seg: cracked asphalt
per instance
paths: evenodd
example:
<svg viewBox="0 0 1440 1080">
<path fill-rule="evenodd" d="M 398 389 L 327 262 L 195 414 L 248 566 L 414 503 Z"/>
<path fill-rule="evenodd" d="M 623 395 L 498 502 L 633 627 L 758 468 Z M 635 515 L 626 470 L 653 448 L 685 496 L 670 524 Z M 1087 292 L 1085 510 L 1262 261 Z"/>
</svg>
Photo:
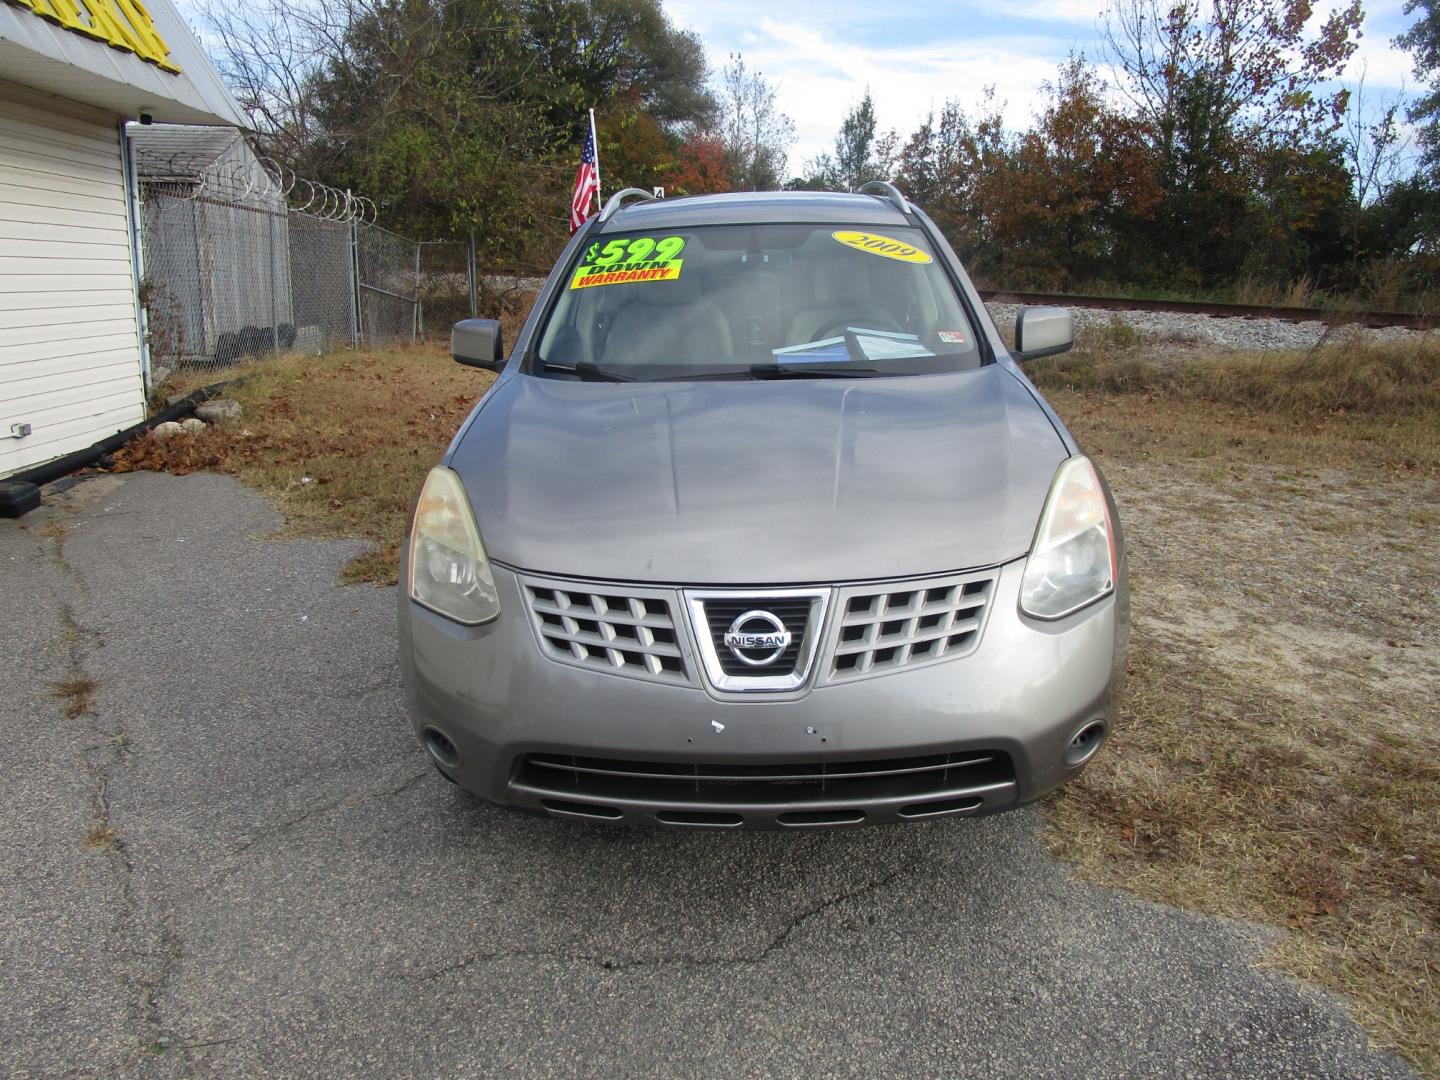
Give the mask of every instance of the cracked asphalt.
<svg viewBox="0 0 1440 1080">
<path fill-rule="evenodd" d="M 0 1073 L 9 1076 L 513 1076 L 1412 1077 L 1391 1053 L 1370 1048 L 1339 1000 L 1258 965 L 1268 931 L 1156 906 L 1075 881 L 1037 839 L 1041 811 L 850 832 L 733 835 L 627 831 L 519 816 L 480 804 L 432 774 L 402 715 L 390 590 L 336 584 L 355 543 L 268 539 L 281 519 L 263 499 L 221 476 L 134 474 L 81 481 L 20 522 L 0 521 L 0 613 L 7 642 L 0 725 Z M 53 688 L 68 679 L 94 680 L 91 709 L 72 720 Z"/>
</svg>

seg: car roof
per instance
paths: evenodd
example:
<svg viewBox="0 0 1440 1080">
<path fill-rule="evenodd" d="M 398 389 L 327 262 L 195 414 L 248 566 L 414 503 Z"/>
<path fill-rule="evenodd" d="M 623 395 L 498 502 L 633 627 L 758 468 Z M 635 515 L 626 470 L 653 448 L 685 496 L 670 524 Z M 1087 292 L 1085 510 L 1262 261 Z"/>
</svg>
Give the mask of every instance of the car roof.
<svg viewBox="0 0 1440 1080">
<path fill-rule="evenodd" d="M 798 192 L 748 192 L 636 201 L 625 205 L 598 229 L 601 233 L 682 228 L 710 224 L 805 223 L 901 226 L 910 223 L 887 198 L 870 195 L 802 191 Z"/>
</svg>

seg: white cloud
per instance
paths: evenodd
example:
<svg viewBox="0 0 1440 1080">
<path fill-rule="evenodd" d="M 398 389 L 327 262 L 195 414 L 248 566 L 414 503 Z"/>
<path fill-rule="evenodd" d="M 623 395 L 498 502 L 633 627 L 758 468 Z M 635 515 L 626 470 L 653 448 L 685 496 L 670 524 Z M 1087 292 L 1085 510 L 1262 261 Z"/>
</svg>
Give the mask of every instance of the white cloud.
<svg viewBox="0 0 1440 1080">
<path fill-rule="evenodd" d="M 1056 75 L 1056 54 L 1065 51 L 1052 40 L 1020 37 L 957 38 L 916 45 L 879 45 L 839 30 L 818 30 L 813 23 L 763 17 L 745 33 L 741 46 L 748 68 L 761 71 L 777 86 L 779 107 L 795 121 L 798 140 L 791 152 L 791 172 L 798 171 L 808 159 L 830 149 L 845 114 L 869 89 L 874 100 L 880 132 L 896 127 L 903 136 L 909 134 L 932 108 L 937 111 L 949 98 L 968 104 L 978 101 L 985 87 L 994 85 L 998 99 L 1006 105 L 1007 120 L 1017 125 L 1028 122 L 1038 101 L 1040 85 Z M 718 69 L 728 61 L 728 50 L 708 41 L 712 65 Z"/>
<path fill-rule="evenodd" d="M 1367 88 L 1397 90 L 1403 86 L 1413 91 L 1416 85 L 1413 77 L 1414 59 L 1409 53 L 1391 47 L 1388 41 L 1365 38 L 1348 63 L 1344 73 L 1344 81 L 1352 82 L 1360 78 L 1363 72 Z"/>
<path fill-rule="evenodd" d="M 764 28 L 776 42 L 771 57 L 756 56 L 757 64 L 779 78 L 784 106 L 793 109 L 801 142 L 795 147 L 800 161 L 830 147 L 846 111 L 869 89 L 874 100 L 880 131 L 895 127 L 904 135 L 915 128 L 926 112 L 953 98 L 968 104 L 978 101 L 986 86 L 994 86 L 1013 123 L 1024 123 L 1032 114 L 1041 83 L 1055 75 L 1055 65 L 1035 43 L 955 40 L 912 47 L 877 48 L 835 40 L 817 31 L 786 24 L 766 22 Z"/>
<path fill-rule="evenodd" d="M 748 67 L 762 71 L 779 87 L 779 107 L 795 121 L 798 139 L 789 159 L 792 172 L 817 154 L 830 150 L 842 119 L 869 87 L 875 102 L 879 129 L 911 133 L 929 110 L 954 97 L 967 105 L 977 101 L 986 86 L 994 86 L 1009 124 L 1026 126 L 1040 105 L 1042 83 L 1054 79 L 1058 64 L 1071 49 L 1098 59 L 1101 13 L 1107 0 L 988 0 L 982 9 L 945 0 L 911 0 L 900 8 L 878 6 L 867 0 L 729 0 L 665 0 L 671 19 L 701 36 L 714 69 L 723 67 L 733 51 L 743 51 Z M 1402 0 L 1371 0 L 1359 48 L 1343 76 L 1348 84 L 1364 69 L 1371 94 L 1392 93 L 1402 85 L 1412 86 L 1410 56 L 1392 46 L 1391 38 L 1406 22 Z M 1317 23 L 1347 0 L 1318 0 Z"/>
</svg>

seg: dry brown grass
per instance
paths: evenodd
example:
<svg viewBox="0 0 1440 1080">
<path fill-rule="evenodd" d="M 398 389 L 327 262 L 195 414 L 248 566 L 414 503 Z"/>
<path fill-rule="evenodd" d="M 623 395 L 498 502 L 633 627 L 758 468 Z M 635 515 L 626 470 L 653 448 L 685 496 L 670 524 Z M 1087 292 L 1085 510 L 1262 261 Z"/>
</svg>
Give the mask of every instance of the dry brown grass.
<svg viewBox="0 0 1440 1080">
<path fill-rule="evenodd" d="M 1135 355 L 1092 358 L 1086 391 L 1054 389 L 1047 395 L 1107 472 L 1121 506 L 1130 549 L 1135 619 L 1129 677 L 1121 721 L 1108 752 L 1051 803 L 1051 842 L 1088 877 L 1163 902 L 1264 921 L 1291 930 L 1268 959 L 1285 970 L 1348 995 L 1372 1034 L 1397 1046 L 1427 1075 L 1440 1076 L 1440 756 L 1437 598 L 1440 450 L 1434 348 L 1408 356 L 1359 352 L 1217 357 L 1212 370 L 1135 385 L 1121 369 L 1134 367 Z M 1174 360 L 1163 356 L 1138 359 L 1162 372 Z"/>
<path fill-rule="evenodd" d="M 1235 285 L 1233 303 L 1263 306 L 1310 307 L 1319 305 L 1325 298 L 1316 288 L 1312 279 L 1307 275 L 1286 284 L 1262 281 L 1252 277 L 1243 278 Z"/>
<path fill-rule="evenodd" d="M 1300 461 L 1340 456 L 1342 466 L 1357 463 L 1426 472 L 1440 464 L 1440 335 L 1431 334 L 1407 344 L 1383 345 L 1339 342 L 1319 349 L 1205 353 L 1159 347 L 1146 351 L 1122 324 L 1084 333 L 1073 352 L 1029 363 L 1025 371 L 1052 400 L 1069 399 L 1082 421 L 1100 412 L 1129 424 L 1146 424 L 1146 416 L 1130 417 L 1138 402 L 1200 405 L 1175 416 L 1182 428 L 1171 433 L 1172 418 L 1163 409 L 1160 421 L 1147 431 L 1159 450 L 1189 456 L 1211 453 L 1222 443 L 1243 448 L 1248 459 Z M 1129 431 L 1127 445 L 1145 451 Z M 1100 419 L 1101 439 L 1114 436 Z"/>
<path fill-rule="evenodd" d="M 1025 370 L 1044 389 L 1122 393 L 1161 393 L 1176 401 L 1201 401 L 1303 416 L 1354 414 L 1385 417 L 1440 417 L 1440 337 L 1433 333 L 1401 345 L 1342 340 L 1311 350 L 1234 351 L 1177 355 L 1142 350 L 1140 337 L 1127 325 L 1117 320 L 1081 333 L 1074 351 L 1031 362 Z"/>
<path fill-rule="evenodd" d="M 120 846 L 119 832 L 107 823 L 96 823 L 88 830 L 85 842 L 87 848 L 97 851 L 109 851 L 118 850 Z"/>
<path fill-rule="evenodd" d="M 117 457 L 116 472 L 148 467 L 182 474 L 200 469 L 227 472 L 271 495 L 286 515 L 288 534 L 359 537 L 376 543 L 346 569 L 346 580 L 391 584 L 396 580 L 398 552 L 408 517 L 426 473 L 435 464 L 469 410 L 493 381 L 492 374 L 456 364 L 440 347 L 419 346 L 378 352 L 341 353 L 322 357 L 287 357 L 258 362 L 230 373 L 206 375 L 206 381 L 237 375 L 244 381 L 228 392 L 244 407 L 243 419 L 161 442 L 148 435 L 131 443 Z"/>
<path fill-rule="evenodd" d="M 1087 876 L 1159 901 L 1264 921 L 1290 930 L 1271 962 L 1351 997 L 1362 1020 L 1432 1076 L 1440 1077 L 1440 742 L 1434 711 L 1440 692 L 1435 615 L 1440 515 L 1440 358 L 1434 345 L 1413 352 L 1340 348 L 1309 353 L 1199 355 L 1146 353 L 1119 333 L 1094 335 L 1075 354 L 1029 366 L 1051 400 L 1105 470 L 1117 493 L 1129 539 L 1135 611 L 1131 667 L 1123 714 L 1109 751 L 1051 803 L 1050 839 Z M 415 349 L 258 364 L 237 394 L 247 410 L 243 422 L 161 445 L 145 439 L 124 455 L 124 467 L 219 468 L 274 495 L 294 532 L 370 537 L 378 546 L 350 568 L 357 579 L 394 581 L 395 551 L 420 482 L 491 377 L 454 364 L 438 349 Z"/>
<path fill-rule="evenodd" d="M 93 696 L 98 687 L 98 683 L 89 677 L 77 676 L 58 683 L 52 688 L 52 694 L 64 702 L 67 718 L 75 719 L 91 711 L 93 704 Z"/>
</svg>

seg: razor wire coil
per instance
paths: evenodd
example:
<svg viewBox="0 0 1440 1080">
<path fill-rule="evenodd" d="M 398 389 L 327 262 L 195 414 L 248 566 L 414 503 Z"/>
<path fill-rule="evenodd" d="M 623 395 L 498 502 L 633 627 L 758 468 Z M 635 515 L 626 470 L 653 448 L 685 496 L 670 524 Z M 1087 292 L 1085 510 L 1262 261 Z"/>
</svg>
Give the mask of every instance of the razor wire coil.
<svg viewBox="0 0 1440 1080">
<path fill-rule="evenodd" d="M 378 226 L 375 201 L 304 177 L 266 157 L 218 163 L 196 171 L 181 153 L 166 161 L 147 161 L 147 175 L 141 182 L 141 234 L 144 268 L 141 294 L 152 368 L 213 370 L 243 360 L 296 351 L 314 355 L 341 347 L 413 341 L 474 312 L 474 271 L 467 243 L 423 244 Z"/>
</svg>

